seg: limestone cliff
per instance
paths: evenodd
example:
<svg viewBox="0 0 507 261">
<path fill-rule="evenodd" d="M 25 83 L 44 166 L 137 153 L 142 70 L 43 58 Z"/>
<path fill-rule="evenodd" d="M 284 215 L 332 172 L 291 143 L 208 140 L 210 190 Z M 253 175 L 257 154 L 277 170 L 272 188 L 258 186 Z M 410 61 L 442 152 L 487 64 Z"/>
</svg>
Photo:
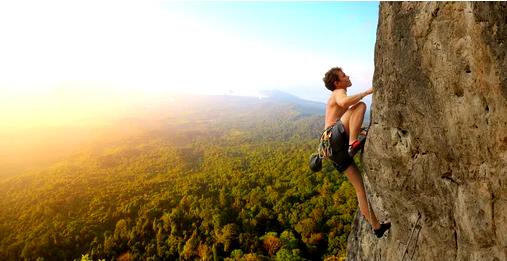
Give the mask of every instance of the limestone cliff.
<svg viewBox="0 0 507 261">
<path fill-rule="evenodd" d="M 393 229 L 381 240 L 374 237 L 368 224 L 358 216 L 349 237 L 348 260 L 507 260 L 507 2 L 382 2 L 380 6 L 375 55 L 374 95 L 372 105 L 373 120 L 363 159 L 365 167 L 365 181 L 371 204 L 381 221 L 391 220 Z"/>
</svg>

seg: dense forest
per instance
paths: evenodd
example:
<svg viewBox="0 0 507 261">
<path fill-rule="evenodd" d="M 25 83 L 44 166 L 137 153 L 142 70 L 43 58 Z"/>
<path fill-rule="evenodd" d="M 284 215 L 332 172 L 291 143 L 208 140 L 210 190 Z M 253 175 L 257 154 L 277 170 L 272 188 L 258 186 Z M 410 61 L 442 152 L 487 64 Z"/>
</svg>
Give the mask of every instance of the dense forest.
<svg viewBox="0 0 507 261">
<path fill-rule="evenodd" d="M 326 161 L 322 172 L 312 173 L 308 168 L 307 162 L 311 153 L 315 152 L 319 133 L 323 126 L 322 105 L 302 102 L 288 98 L 268 99 L 218 97 L 214 99 L 202 98 L 191 100 L 187 107 L 164 107 L 168 114 L 149 130 L 129 137 L 98 143 L 40 170 L 27 172 L 0 180 L 0 260 L 261 260 L 339 260 L 346 255 L 346 242 L 357 206 L 354 188 Z"/>
</svg>

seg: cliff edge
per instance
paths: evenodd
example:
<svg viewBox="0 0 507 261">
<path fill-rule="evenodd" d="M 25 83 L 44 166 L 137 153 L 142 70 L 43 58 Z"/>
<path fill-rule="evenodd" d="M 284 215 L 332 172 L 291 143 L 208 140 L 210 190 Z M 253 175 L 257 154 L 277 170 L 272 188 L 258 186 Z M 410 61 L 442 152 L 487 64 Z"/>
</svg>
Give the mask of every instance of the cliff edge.
<svg viewBox="0 0 507 261">
<path fill-rule="evenodd" d="M 370 202 L 380 221 L 391 220 L 393 229 L 381 239 L 375 238 L 365 219 L 357 215 L 348 242 L 348 260 L 507 260 L 507 2 L 381 2 L 375 52 L 374 95 L 372 105 L 372 123 L 363 158 L 365 169 L 365 183 Z"/>
</svg>

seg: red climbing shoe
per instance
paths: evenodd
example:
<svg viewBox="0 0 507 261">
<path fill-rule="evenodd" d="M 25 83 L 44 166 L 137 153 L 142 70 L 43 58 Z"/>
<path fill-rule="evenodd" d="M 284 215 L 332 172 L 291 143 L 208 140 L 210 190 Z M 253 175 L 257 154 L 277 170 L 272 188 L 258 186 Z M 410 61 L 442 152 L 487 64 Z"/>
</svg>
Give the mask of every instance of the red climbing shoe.
<svg viewBox="0 0 507 261">
<path fill-rule="evenodd" d="M 348 153 L 351 156 L 349 157 L 354 157 L 354 156 L 359 150 L 363 148 L 366 140 L 366 136 L 360 135 L 359 136 L 358 140 L 355 140 L 350 146 L 349 144 Z"/>
</svg>

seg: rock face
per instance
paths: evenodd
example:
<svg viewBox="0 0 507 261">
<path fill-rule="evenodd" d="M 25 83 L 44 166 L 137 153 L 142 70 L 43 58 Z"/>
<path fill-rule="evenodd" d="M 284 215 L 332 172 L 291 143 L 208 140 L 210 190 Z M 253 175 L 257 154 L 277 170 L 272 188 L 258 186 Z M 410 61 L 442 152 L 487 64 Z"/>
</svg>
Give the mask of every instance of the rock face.
<svg viewBox="0 0 507 261">
<path fill-rule="evenodd" d="M 374 92 L 372 106 L 373 120 L 364 153 L 365 183 L 371 204 L 381 222 L 387 220 L 392 222 L 392 230 L 380 240 L 373 236 L 370 225 L 358 215 L 348 242 L 348 260 L 507 260 L 507 2 L 381 2 L 375 53 Z"/>
</svg>

